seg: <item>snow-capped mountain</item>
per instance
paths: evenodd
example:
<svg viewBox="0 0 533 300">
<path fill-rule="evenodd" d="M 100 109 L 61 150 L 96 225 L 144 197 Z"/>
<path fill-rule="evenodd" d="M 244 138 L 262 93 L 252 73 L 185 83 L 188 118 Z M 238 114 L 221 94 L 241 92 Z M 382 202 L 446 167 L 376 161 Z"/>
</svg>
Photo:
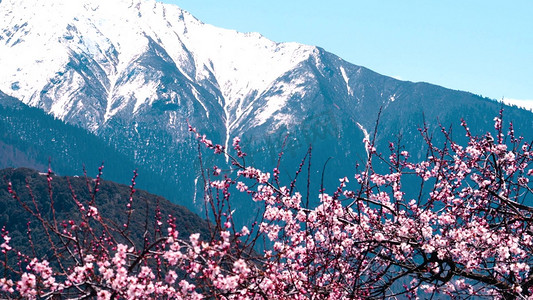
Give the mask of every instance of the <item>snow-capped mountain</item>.
<svg viewBox="0 0 533 300">
<path fill-rule="evenodd" d="M 250 112 L 250 104 L 271 87 L 275 80 L 301 62 L 318 53 L 318 48 L 292 43 L 277 44 L 257 34 L 245 34 L 217 28 L 203 23 L 178 7 L 153 1 L 91 0 L 76 1 L 56 0 L 43 2 L 6 0 L 0 4 L 2 34 L 0 38 L 1 68 L 0 89 L 30 105 L 41 107 L 58 118 L 83 126 L 94 132 L 118 115 L 133 117 L 162 100 L 166 106 L 174 104 L 181 106 L 184 102 L 199 109 L 206 118 L 215 117 L 209 113 L 215 107 L 222 109 L 222 125 L 229 129 L 237 127 L 240 118 Z M 272 113 L 281 107 L 287 97 L 281 96 L 269 98 L 268 104 L 257 116 L 256 123 L 264 123 Z M 301 88 L 297 82 L 291 90 Z"/>
<path fill-rule="evenodd" d="M 176 191 L 167 198 L 189 205 L 198 180 L 197 152 L 192 138 L 187 131 L 187 121 L 209 135 L 212 140 L 228 145 L 234 136 L 242 136 L 252 160 L 260 165 L 272 166 L 288 132 L 289 137 L 285 150 L 288 169 L 292 168 L 305 153 L 309 144 L 313 144 L 313 158 L 319 170 L 328 157 L 335 157 L 329 165 L 334 171 L 333 177 L 353 174 L 355 164 L 365 156 L 362 139 L 372 131 L 380 110 L 381 116 L 379 141 L 384 145 L 402 135 L 407 148 L 421 153 L 417 129 L 425 119 L 431 126 L 457 124 L 461 116 L 472 120 L 482 128 L 490 122 L 500 107 L 498 103 L 468 93 L 450 90 L 429 84 L 399 81 L 349 63 L 321 48 L 293 43 L 276 43 L 256 33 L 243 33 L 219 28 L 203 23 L 176 6 L 149 0 L 1 0 L 0 5 L 0 90 L 71 124 L 80 126 L 99 136 L 116 149 L 163 178 L 176 182 L 175 186 L 165 188 Z M 532 128 L 532 113 L 510 108 L 507 115 L 517 120 L 517 127 Z"/>
</svg>

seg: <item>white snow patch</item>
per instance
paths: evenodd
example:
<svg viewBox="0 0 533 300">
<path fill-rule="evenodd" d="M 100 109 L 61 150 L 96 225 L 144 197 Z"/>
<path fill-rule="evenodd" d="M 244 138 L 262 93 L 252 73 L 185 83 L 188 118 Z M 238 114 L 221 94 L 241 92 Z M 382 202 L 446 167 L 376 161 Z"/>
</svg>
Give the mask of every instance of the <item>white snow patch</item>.
<svg viewBox="0 0 533 300">
<path fill-rule="evenodd" d="M 197 192 L 197 184 L 198 182 L 199 176 L 195 178 L 194 183 L 194 189 L 193 204 L 196 204 Z"/>
<path fill-rule="evenodd" d="M 207 66 L 211 67 L 228 106 L 236 107 L 238 102 L 242 101 L 252 91 L 262 92 L 276 79 L 302 61 L 309 57 L 312 47 L 293 43 L 277 44 L 257 34 L 238 33 L 231 30 L 220 29 L 210 25 L 194 23 L 189 23 L 187 27 L 187 31 L 184 35 L 183 42 L 194 55 L 197 70 Z"/>
<path fill-rule="evenodd" d="M 365 150 L 367 154 L 367 158 L 369 156 L 368 145 L 369 147 L 370 137 L 368 132 L 360 123 L 356 122 L 357 125 L 362 131 L 364 135 L 364 142 Z"/>
<path fill-rule="evenodd" d="M 64 86 L 58 88 L 54 90 L 50 90 L 49 93 L 53 93 L 58 95 L 55 100 L 52 104 L 50 108 L 50 112 L 56 117 L 63 120 L 67 114 L 72 108 L 74 104 L 71 95 L 68 90 Z M 79 74 L 75 74 L 70 80 L 69 84 L 68 89 L 76 91 L 80 88 L 84 81 Z"/>
<path fill-rule="evenodd" d="M 177 125 L 180 125 L 177 122 L 177 112 L 175 111 L 169 111 L 169 124 L 171 127 L 172 128 L 177 128 L 176 124 Z"/>
<path fill-rule="evenodd" d="M 264 124 L 273 114 L 279 110 L 284 107 L 288 99 L 286 94 L 282 94 L 278 96 L 273 96 L 265 99 L 266 101 L 266 105 L 260 109 L 259 108 L 259 113 L 256 117 L 257 123 L 254 125 L 258 126 Z"/>
<path fill-rule="evenodd" d="M 193 87 L 192 91 L 196 100 L 201 104 L 203 108 L 206 113 L 206 116 L 208 120 L 209 118 L 209 111 L 206 106 L 201 100 L 200 94 L 199 93 L 195 87 Z"/>
<path fill-rule="evenodd" d="M 275 95 L 271 96 L 265 98 L 265 105 L 258 110 L 258 113 L 255 117 L 255 126 L 261 125 L 267 122 L 272 116 L 283 108 L 292 97 L 296 94 L 301 94 L 305 93 L 305 78 L 300 78 L 297 80 L 291 80 L 289 83 L 285 82 L 280 82 L 275 85 L 271 90 L 276 91 Z M 283 123 L 287 124 L 291 120 L 286 118 L 282 119 L 278 115 L 276 120 L 281 121 L 278 125 L 279 126 Z"/>
<path fill-rule="evenodd" d="M 224 149 L 226 150 L 225 157 L 226 163 L 229 163 L 229 154 L 228 156 L 229 148 L 229 144 L 231 136 L 230 131 L 230 126 L 231 128 L 230 121 L 229 117 L 230 119 L 229 113 L 227 109 L 227 106 L 224 106 L 223 108 L 225 115 L 225 138 Z"/>
<path fill-rule="evenodd" d="M 157 83 L 155 82 L 145 82 L 144 85 L 136 85 L 134 86 L 138 88 L 132 92 L 136 100 L 135 105 L 132 113 L 136 113 L 142 104 L 149 103 L 150 101 L 156 93 L 155 93 L 157 89 Z"/>
<path fill-rule="evenodd" d="M 349 85 L 349 79 L 343 66 L 340 66 L 340 70 L 343 78 L 346 84 L 348 94 L 353 96 L 353 92 L 350 86 Z"/>
<path fill-rule="evenodd" d="M 111 111 L 111 106 L 113 102 L 114 89 L 115 87 L 117 75 L 114 75 L 109 77 L 110 85 L 106 90 L 107 95 L 106 108 L 104 115 L 104 123 L 108 121 L 112 116 Z"/>
</svg>

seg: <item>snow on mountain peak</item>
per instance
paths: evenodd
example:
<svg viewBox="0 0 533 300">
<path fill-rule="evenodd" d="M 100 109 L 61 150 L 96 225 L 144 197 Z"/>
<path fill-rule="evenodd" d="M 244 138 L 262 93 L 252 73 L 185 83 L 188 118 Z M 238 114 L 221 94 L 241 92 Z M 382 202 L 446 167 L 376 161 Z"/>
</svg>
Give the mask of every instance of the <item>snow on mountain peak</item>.
<svg viewBox="0 0 533 300">
<path fill-rule="evenodd" d="M 94 129 L 125 107 L 129 107 L 127 103 L 117 103 L 129 97 L 134 103 L 132 114 L 146 103 L 154 100 L 157 82 L 148 83 L 141 78 L 120 87 L 116 87 L 116 81 L 131 64 L 149 50 L 151 42 L 155 42 L 171 59 L 181 74 L 193 83 L 213 78 L 224 98 L 222 104 L 226 113 L 233 112 L 234 116 L 226 115 L 227 122 L 235 121 L 243 110 L 243 101 L 253 95 L 260 95 L 280 76 L 317 51 L 315 47 L 292 43 L 276 43 L 256 33 L 241 33 L 205 24 L 177 6 L 149 0 L 51 0 L 38 2 L 27 0 L 3 0 L 0 4 L 0 54 L 0 89 L 34 106 L 40 106 L 63 120 L 72 110 L 84 109 L 72 100 L 72 94 L 83 89 L 88 76 L 96 77 L 100 86 L 106 93 L 105 99 L 93 100 L 104 103 L 103 112 L 86 126 Z M 65 79 L 63 74 L 74 64 L 79 66 L 82 70 Z M 56 87 L 55 83 L 67 79 L 69 87 Z M 82 65 L 91 59 L 92 69 L 84 71 Z"/>
</svg>

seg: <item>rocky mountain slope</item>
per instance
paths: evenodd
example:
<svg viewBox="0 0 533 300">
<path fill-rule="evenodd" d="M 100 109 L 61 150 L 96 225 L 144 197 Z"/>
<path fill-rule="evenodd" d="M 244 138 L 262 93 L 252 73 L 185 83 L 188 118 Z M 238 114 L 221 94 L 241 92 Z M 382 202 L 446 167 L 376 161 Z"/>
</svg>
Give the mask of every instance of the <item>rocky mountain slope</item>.
<svg viewBox="0 0 533 300">
<path fill-rule="evenodd" d="M 234 136 L 241 136 L 250 161 L 262 167 L 273 168 L 284 139 L 288 135 L 283 166 L 290 174 L 305 154 L 309 144 L 313 146 L 313 183 L 320 180 L 323 165 L 330 156 L 326 185 L 333 186 L 337 178 L 353 174 L 355 167 L 366 155 L 362 141 L 365 136 L 372 133 L 380 110 L 381 114 L 377 147 L 386 150 L 389 141 L 397 141 L 400 135 L 405 148 L 417 156 L 425 155 L 417 129 L 425 121 L 434 132 L 440 124 L 459 126 L 460 117 L 465 117 L 474 131 L 485 131 L 492 126 L 490 122 L 500 109 L 501 104 L 469 93 L 450 90 L 430 84 L 399 81 L 345 61 L 321 48 L 293 43 L 276 43 L 256 33 L 243 33 L 222 29 L 203 23 L 178 7 L 150 0 L 82 0 L 78 1 L 54 0 L 36 3 L 28 0 L 2 0 L 0 7 L 0 90 L 65 122 L 84 128 L 100 138 L 117 151 L 166 181 L 163 195 L 190 207 L 202 208 L 195 196 L 198 189 L 199 168 L 195 141 L 187 131 L 187 121 L 214 141 L 229 146 Z M 505 117 L 514 121 L 518 132 L 528 135 L 533 125 L 532 112 L 507 107 Z"/>
<path fill-rule="evenodd" d="M 0 92 L 0 169 L 16 166 L 23 166 L 46 172 L 49 163 L 56 174 L 63 175 L 83 175 L 84 168 L 89 175 L 95 174 L 99 166 L 104 163 L 104 178 L 118 182 L 128 184 L 133 176 L 133 170 L 137 169 L 139 174 L 138 184 L 145 187 L 153 187 L 154 192 L 164 194 L 172 190 L 164 190 L 165 185 L 171 186 L 171 182 L 134 162 L 133 158 L 128 157 L 106 143 L 100 138 L 82 128 L 65 123 L 47 114 L 40 109 L 28 106 L 15 98 L 6 95 Z"/>
</svg>

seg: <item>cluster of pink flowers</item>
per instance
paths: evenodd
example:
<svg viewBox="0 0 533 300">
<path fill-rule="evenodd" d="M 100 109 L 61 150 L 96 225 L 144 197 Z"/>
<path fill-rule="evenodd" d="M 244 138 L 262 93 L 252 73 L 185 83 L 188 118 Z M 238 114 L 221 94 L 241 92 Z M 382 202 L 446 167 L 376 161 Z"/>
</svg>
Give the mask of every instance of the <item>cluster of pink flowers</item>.
<svg viewBox="0 0 533 300">
<path fill-rule="evenodd" d="M 222 200 L 215 203 L 211 197 L 206 197 L 212 206 L 214 231 L 211 237 L 201 237 L 198 233 L 182 238 L 170 219 L 167 233 L 140 247 L 118 243 L 108 239 L 106 243 L 96 242 L 89 248 L 64 248 L 71 251 L 70 260 L 59 267 L 53 267 L 46 260 L 30 259 L 23 271 L 10 267 L 6 255 L 12 252 L 8 232 L 2 231 L 4 242 L 0 247 L 6 256 L 3 266 L 13 274 L 11 278 L 0 278 L 1 296 L 34 298 L 66 293 L 80 297 L 93 295 L 99 299 L 123 298 L 132 299 L 156 298 L 195 299 L 343 299 L 445 295 L 460 297 L 473 295 L 482 298 L 531 298 L 533 293 L 533 206 L 529 205 L 533 191 L 529 184 L 533 171 L 531 146 L 514 137 L 514 130 L 503 135 L 501 116 L 495 119 L 496 141 L 489 135 L 474 137 L 463 122 L 469 142 L 466 146 L 458 145 L 443 131 L 447 146 L 439 148 L 425 135 L 432 154 L 420 162 L 410 162 L 407 151 L 394 153 L 394 144 L 389 160 L 384 160 L 374 147 L 374 141 L 365 140 L 368 156 L 365 170 L 355 175 L 355 182 L 341 177 L 339 188 L 331 195 L 320 190 L 318 206 L 310 208 L 302 204 L 302 195 L 292 188 L 277 185 L 279 172 L 276 167 L 273 180 L 268 173 L 241 163 L 244 156 L 237 137 L 232 145 L 237 154 L 236 159 L 192 128 L 199 141 L 216 154 L 227 154 L 235 171 L 222 172 L 217 166 L 214 176 L 224 176 L 219 180 L 212 180 L 209 185 Z M 233 223 L 229 202 L 231 192 L 239 191 L 264 206 L 263 216 L 256 222 L 237 231 Z M 76 230 L 82 230 L 80 226 L 68 226 L 56 233 L 76 244 Z M 405 181 L 413 178 L 420 182 L 419 193 L 412 195 L 401 186 Z M 376 160 L 389 162 L 389 174 L 378 174 L 372 167 Z M 92 201 L 85 218 L 103 222 L 95 205 Z M 266 249 L 259 251 L 255 244 L 262 239 L 266 240 Z"/>
</svg>

